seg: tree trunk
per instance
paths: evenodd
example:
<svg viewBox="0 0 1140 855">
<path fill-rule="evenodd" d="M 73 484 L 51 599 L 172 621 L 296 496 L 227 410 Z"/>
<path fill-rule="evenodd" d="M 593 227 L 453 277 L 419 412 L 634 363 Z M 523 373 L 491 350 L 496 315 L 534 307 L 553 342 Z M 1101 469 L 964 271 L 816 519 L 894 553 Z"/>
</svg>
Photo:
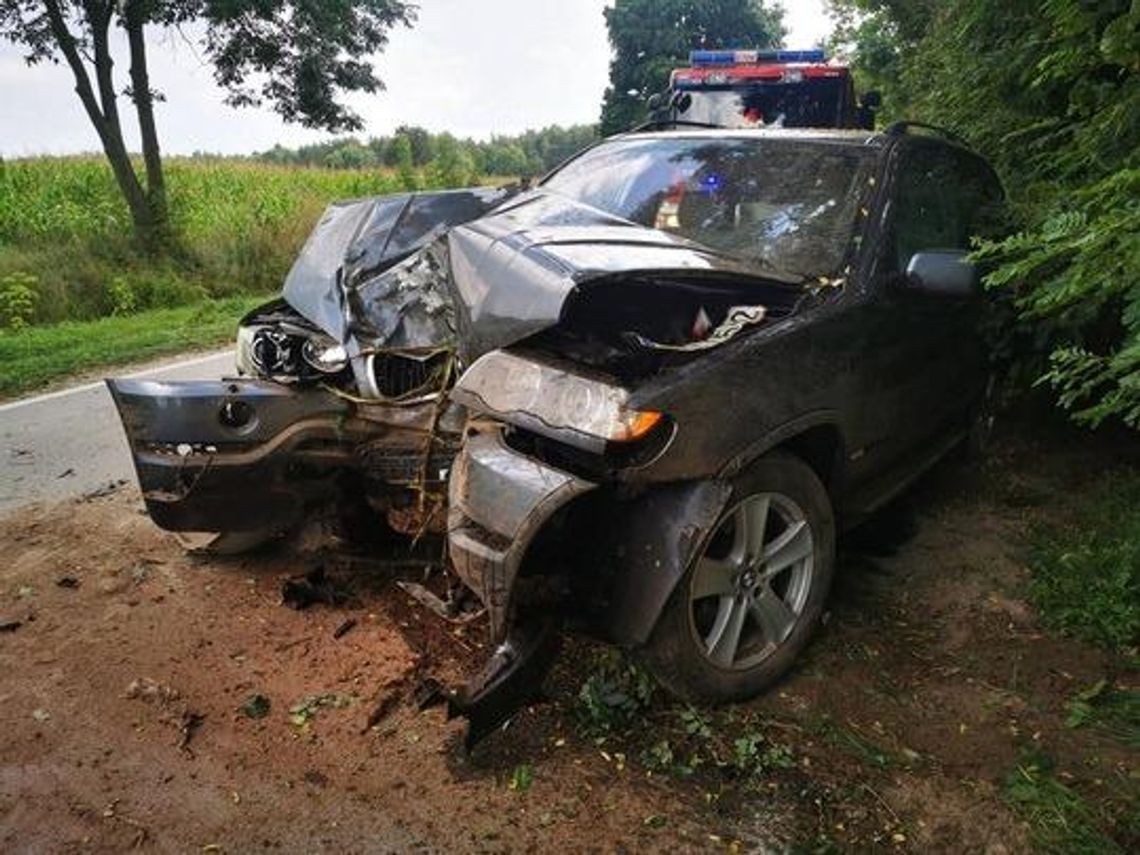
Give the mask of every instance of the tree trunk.
<svg viewBox="0 0 1140 855">
<path fill-rule="evenodd" d="M 133 98 L 138 118 L 147 182 L 147 199 L 150 209 L 155 240 L 165 242 L 169 235 L 169 218 L 163 167 L 153 108 L 153 94 L 150 88 L 144 33 L 144 11 L 139 0 L 132 0 L 125 8 L 125 20 L 129 44 L 131 61 L 130 72 Z"/>
<path fill-rule="evenodd" d="M 146 248 L 156 248 L 155 239 L 157 235 L 152 209 L 131 163 L 129 153 L 123 140 L 116 107 L 107 37 L 110 20 L 110 4 L 102 11 L 93 4 L 86 5 L 88 20 L 93 32 L 96 72 L 103 103 L 97 98 L 75 40 L 68 28 L 58 0 L 46 0 L 45 4 L 52 33 L 73 74 L 76 92 L 98 136 L 117 183 L 129 209 L 137 238 Z"/>
</svg>

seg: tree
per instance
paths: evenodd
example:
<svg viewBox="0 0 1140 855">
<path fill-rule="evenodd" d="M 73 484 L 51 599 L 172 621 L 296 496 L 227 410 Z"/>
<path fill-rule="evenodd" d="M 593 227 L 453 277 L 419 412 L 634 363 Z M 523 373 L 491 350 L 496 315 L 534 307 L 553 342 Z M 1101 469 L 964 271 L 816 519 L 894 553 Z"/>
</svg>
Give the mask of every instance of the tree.
<svg viewBox="0 0 1140 855">
<path fill-rule="evenodd" d="M 1025 371 L 1054 385 L 1060 403 L 1079 421 L 1093 425 L 1113 417 L 1140 429 L 1140 268 L 1140 84 L 1140 4 L 1134 0 L 969 0 L 948 4 L 925 0 L 832 0 L 849 20 L 850 46 L 857 71 L 880 75 L 890 112 L 951 128 L 964 136 L 999 168 L 1017 216 L 1017 231 L 1006 239 L 982 244 L 976 255 L 991 267 L 986 283 L 1011 299 L 1020 313 L 1006 345 Z M 864 28 L 870 14 L 878 24 Z"/>
<path fill-rule="evenodd" d="M 414 7 L 398 0 L 217 0 L 0 0 L 0 37 L 23 48 L 29 64 L 64 61 L 71 70 L 77 94 L 95 130 L 130 213 L 139 243 L 151 250 L 162 248 L 169 235 L 169 215 L 154 104 L 163 97 L 152 88 L 147 61 L 147 31 L 152 28 L 177 29 L 193 24 L 202 54 L 212 63 L 216 82 L 227 92 L 227 102 L 234 107 L 267 104 L 288 121 L 332 131 L 359 129 L 362 120 L 338 99 L 343 92 L 374 92 L 383 87 L 367 60 L 385 46 L 390 28 L 414 21 Z M 119 95 L 125 95 L 135 107 L 142 150 L 143 176 L 134 167 L 125 141 L 119 109 Z M 129 63 L 129 86 L 120 91 L 114 71 L 113 28 L 125 33 Z"/>
<path fill-rule="evenodd" d="M 785 34 L 780 6 L 767 7 L 762 0 L 617 0 L 604 13 L 613 53 L 610 68 L 610 84 L 604 95 L 601 119 L 601 134 L 606 135 L 626 130 L 645 116 L 645 99 L 666 87 L 670 70 L 687 61 L 689 51 L 698 48 L 732 47 L 769 48 L 780 44 Z"/>
</svg>

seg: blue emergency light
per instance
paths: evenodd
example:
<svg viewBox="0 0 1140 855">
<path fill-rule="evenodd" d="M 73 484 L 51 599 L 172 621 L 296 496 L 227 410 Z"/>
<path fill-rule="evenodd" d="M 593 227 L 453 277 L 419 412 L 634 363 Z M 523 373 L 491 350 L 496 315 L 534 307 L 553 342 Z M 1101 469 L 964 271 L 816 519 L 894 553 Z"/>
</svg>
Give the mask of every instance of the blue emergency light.
<svg viewBox="0 0 1140 855">
<path fill-rule="evenodd" d="M 690 65 L 695 66 L 722 66 L 742 64 L 755 64 L 761 62 L 790 63 L 820 63 L 826 61 L 826 55 L 823 49 L 799 50 L 695 50 L 690 53 Z"/>
</svg>

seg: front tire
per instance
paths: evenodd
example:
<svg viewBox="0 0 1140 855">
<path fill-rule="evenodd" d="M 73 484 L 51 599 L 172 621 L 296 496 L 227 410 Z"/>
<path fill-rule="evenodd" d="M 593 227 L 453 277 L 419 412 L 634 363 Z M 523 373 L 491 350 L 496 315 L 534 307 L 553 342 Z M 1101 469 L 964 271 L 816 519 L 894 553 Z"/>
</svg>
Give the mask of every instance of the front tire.
<svg viewBox="0 0 1140 855">
<path fill-rule="evenodd" d="M 676 588 L 643 653 L 648 666 L 668 689 L 686 700 L 720 703 L 752 698 L 785 674 L 811 637 L 821 618 L 835 568 L 835 521 L 827 492 L 813 470 L 795 456 L 775 451 L 758 460 L 735 479 L 728 507 Z"/>
</svg>

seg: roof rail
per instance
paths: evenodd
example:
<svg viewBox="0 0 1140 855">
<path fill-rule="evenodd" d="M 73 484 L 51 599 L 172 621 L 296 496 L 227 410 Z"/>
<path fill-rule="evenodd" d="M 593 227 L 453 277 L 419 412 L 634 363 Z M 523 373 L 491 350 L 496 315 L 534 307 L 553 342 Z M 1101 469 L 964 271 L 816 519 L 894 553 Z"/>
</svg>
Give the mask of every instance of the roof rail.
<svg viewBox="0 0 1140 855">
<path fill-rule="evenodd" d="M 964 138 L 950 130 L 939 126 L 923 122 L 906 120 L 894 122 L 882 131 L 885 136 L 902 136 L 914 130 L 920 130 L 930 132 L 969 149 L 969 144 Z"/>
</svg>

